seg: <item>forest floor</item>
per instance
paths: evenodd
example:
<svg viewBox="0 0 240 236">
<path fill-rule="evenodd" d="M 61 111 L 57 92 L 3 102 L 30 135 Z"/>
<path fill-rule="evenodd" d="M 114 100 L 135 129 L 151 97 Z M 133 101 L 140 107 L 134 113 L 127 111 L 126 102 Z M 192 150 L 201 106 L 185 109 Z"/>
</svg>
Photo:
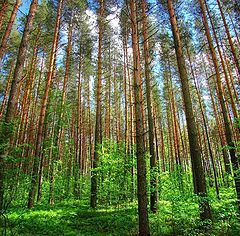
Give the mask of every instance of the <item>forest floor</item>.
<svg viewBox="0 0 240 236">
<path fill-rule="evenodd" d="M 60 236 L 64 235 L 68 236 L 81 235 L 85 236 L 116 235 L 122 236 L 126 235 L 137 235 L 138 230 L 137 203 L 132 203 L 124 206 L 108 207 L 100 207 L 96 210 L 90 209 L 86 201 L 75 201 L 71 200 L 50 206 L 46 204 L 36 205 L 33 210 L 23 209 L 21 206 L 9 208 L 6 218 L 6 230 L 2 230 L 3 235 L 11 235 L 32 236 L 37 235 Z M 183 235 L 206 235 L 211 236 L 215 235 L 228 236 L 240 236 L 240 220 L 233 203 L 234 199 L 225 199 L 221 201 L 214 201 L 211 203 L 213 212 L 213 223 L 205 222 L 203 228 L 203 223 L 199 220 L 197 204 L 189 200 L 179 198 L 174 201 L 159 201 L 159 209 L 157 214 L 149 214 L 149 218 L 151 230 L 151 235 L 160 235 L 167 236 L 174 235 L 178 236 Z"/>
</svg>

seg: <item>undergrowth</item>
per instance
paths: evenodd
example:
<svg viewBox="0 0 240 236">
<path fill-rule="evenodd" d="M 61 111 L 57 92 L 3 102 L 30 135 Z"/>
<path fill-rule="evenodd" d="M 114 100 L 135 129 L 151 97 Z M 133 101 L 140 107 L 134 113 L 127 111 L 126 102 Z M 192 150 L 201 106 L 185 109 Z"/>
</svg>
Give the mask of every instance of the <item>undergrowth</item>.
<svg viewBox="0 0 240 236">
<path fill-rule="evenodd" d="M 16 206 L 9 209 L 6 215 L 6 226 L 4 226 L 2 220 L 2 234 L 19 236 L 46 235 L 57 236 L 66 235 L 70 236 L 79 235 L 92 236 L 117 235 L 121 236 L 134 235 L 138 235 L 138 227 L 137 206 L 136 202 L 124 206 L 118 205 L 114 207 L 99 207 L 95 210 L 89 208 L 86 200 L 78 201 L 69 200 L 53 206 L 42 204 L 37 205 L 33 210 L 23 209 Z M 200 222 L 199 217 L 198 206 L 194 198 L 179 197 L 171 200 L 160 200 L 157 214 L 149 213 L 149 218 L 152 235 L 161 235 L 165 236 L 176 235 L 176 236 L 185 235 L 193 236 L 197 235 L 218 236 L 238 236 L 240 231 L 240 219 L 236 212 L 234 205 L 233 199 L 228 199 L 229 195 L 227 189 L 222 195 L 222 201 L 212 201 L 213 219 L 212 223 L 207 221 L 208 228 L 205 222 Z"/>
</svg>

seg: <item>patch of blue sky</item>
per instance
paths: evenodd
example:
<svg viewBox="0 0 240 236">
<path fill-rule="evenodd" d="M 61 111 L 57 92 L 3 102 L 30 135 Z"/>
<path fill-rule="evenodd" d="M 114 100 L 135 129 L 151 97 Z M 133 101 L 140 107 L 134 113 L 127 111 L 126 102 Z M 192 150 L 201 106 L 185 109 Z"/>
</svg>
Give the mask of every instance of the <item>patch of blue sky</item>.
<svg viewBox="0 0 240 236">
<path fill-rule="evenodd" d="M 27 15 L 30 7 L 31 1 L 32 0 L 23 0 L 22 3 L 22 4 L 19 9 L 21 14 L 23 14 Z"/>
<path fill-rule="evenodd" d="M 20 31 L 23 29 L 23 24 L 22 20 L 18 20 L 20 19 L 27 16 L 29 11 L 29 10 L 32 0 L 22 0 L 22 3 L 20 7 L 19 8 L 17 15 L 17 26 Z"/>
</svg>

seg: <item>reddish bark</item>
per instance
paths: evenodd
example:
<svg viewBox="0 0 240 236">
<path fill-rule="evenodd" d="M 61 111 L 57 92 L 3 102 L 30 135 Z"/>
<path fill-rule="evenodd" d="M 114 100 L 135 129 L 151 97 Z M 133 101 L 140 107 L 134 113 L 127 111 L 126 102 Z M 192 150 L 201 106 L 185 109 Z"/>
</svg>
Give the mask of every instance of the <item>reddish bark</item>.
<svg viewBox="0 0 240 236">
<path fill-rule="evenodd" d="M 2 60 L 2 58 L 6 49 L 8 39 L 10 35 L 13 24 L 17 14 L 18 9 L 21 4 L 21 0 L 16 0 L 16 2 L 13 8 L 12 13 L 10 18 L 5 32 L 1 42 L 0 51 L 0 63 Z"/>
</svg>

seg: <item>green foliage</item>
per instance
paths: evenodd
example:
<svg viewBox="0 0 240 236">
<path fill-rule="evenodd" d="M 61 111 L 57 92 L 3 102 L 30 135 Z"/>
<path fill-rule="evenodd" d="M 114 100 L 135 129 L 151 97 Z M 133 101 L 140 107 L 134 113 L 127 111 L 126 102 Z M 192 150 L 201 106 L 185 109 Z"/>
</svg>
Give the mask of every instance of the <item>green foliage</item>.
<svg viewBox="0 0 240 236">
<path fill-rule="evenodd" d="M 99 206 L 97 210 L 89 209 L 88 199 L 83 199 L 80 201 L 72 200 L 64 201 L 54 206 L 50 206 L 45 204 L 36 206 L 33 210 L 28 210 L 18 206 L 10 208 L 6 216 L 7 231 L 8 235 L 30 236 L 35 235 L 79 235 L 86 236 L 97 235 L 101 236 L 108 235 L 137 235 L 138 229 L 137 205 L 135 201 L 124 206 L 112 207 Z M 221 201 L 216 200 L 210 192 L 210 197 L 212 201 L 213 219 L 212 227 L 206 227 L 207 222 L 200 222 L 199 217 L 198 200 L 196 196 L 192 195 L 180 195 L 172 189 L 168 190 L 173 194 L 171 200 L 161 199 L 159 202 L 158 213 L 149 215 L 150 219 L 151 235 L 159 235 L 168 236 L 172 235 L 201 236 L 235 236 L 239 235 L 240 225 L 239 217 L 234 206 L 234 192 L 228 188 L 221 188 Z M 171 194 L 165 189 L 167 194 Z"/>
<path fill-rule="evenodd" d="M 9 217 L 7 221 L 7 232 L 11 235 L 54 235 L 102 235 L 128 235 L 137 230 L 137 221 L 136 208 L 122 209 L 110 209 L 107 211 L 103 209 L 96 211 L 88 209 L 84 202 L 70 202 L 55 206 L 54 207 L 43 205 L 36 207 L 33 211 L 14 209 L 8 214 Z"/>
<path fill-rule="evenodd" d="M 240 128 L 240 118 L 235 118 L 234 120 L 234 124 L 235 128 Z"/>
<path fill-rule="evenodd" d="M 104 204 L 108 205 L 113 204 L 119 204 L 124 202 L 128 202 L 132 197 L 132 191 L 131 187 L 132 183 L 132 168 L 135 168 L 136 162 L 136 158 L 130 155 L 125 153 L 125 143 L 120 143 L 112 142 L 109 140 L 105 140 L 102 145 L 99 149 L 99 163 L 98 167 L 93 171 L 96 171 L 98 175 L 99 181 L 99 186 L 98 197 L 100 204 Z"/>
<path fill-rule="evenodd" d="M 6 177 L 6 200 L 11 203 L 5 215 L 1 217 L 0 222 L 3 232 L 5 229 L 8 235 L 85 235 L 137 235 L 138 227 L 137 205 L 135 192 L 136 186 L 136 176 L 132 177 L 132 171 L 136 169 L 136 158 L 133 154 L 136 147 L 129 147 L 129 154 L 125 154 L 125 144 L 104 140 L 102 145 L 98 147 L 99 157 L 99 166 L 95 169 L 97 173 L 99 186 L 98 193 L 98 207 L 95 211 L 89 208 L 90 176 L 80 174 L 78 180 L 81 201 L 75 200 L 74 191 L 76 181 L 72 175 L 69 176 L 69 171 L 66 160 L 70 159 L 67 145 L 63 156 L 64 160 L 54 160 L 54 176 L 55 182 L 54 186 L 55 206 L 48 206 L 49 192 L 49 180 L 45 172 L 44 176 L 41 204 L 37 205 L 32 211 L 25 209 L 30 183 L 30 177 L 26 168 L 9 168 Z M 150 178 L 154 176 L 158 179 L 157 187 L 159 194 L 158 213 L 149 215 L 151 235 L 187 235 L 196 236 L 200 235 L 215 236 L 222 235 L 237 236 L 240 229 L 239 218 L 236 210 L 234 189 L 231 185 L 227 188 L 221 186 L 220 191 L 221 202 L 216 198 L 215 190 L 210 188 L 208 199 L 211 203 L 213 215 L 213 222 L 201 222 L 199 218 L 199 199 L 193 192 L 192 175 L 190 171 L 183 172 L 179 166 L 174 172 L 159 172 L 158 167 L 150 172 L 149 159 L 149 154 L 146 154 L 148 189 L 148 195 L 152 191 L 149 187 Z M 33 148 L 30 144 L 16 145 L 9 153 L 7 160 L 8 166 L 15 167 L 21 163 L 28 168 L 33 158 L 25 163 L 21 155 L 26 148 Z M 47 154 L 52 147 L 54 155 L 55 146 L 46 140 L 45 147 L 45 158 L 50 158 Z"/>
<path fill-rule="evenodd" d="M 9 122 L 11 123 L 2 121 L 0 123 L 0 145 L 1 143 L 0 149 L 1 153 L 6 147 L 5 146 L 9 144 L 9 139 L 14 132 L 15 125 L 13 124 L 15 123 Z"/>
</svg>

